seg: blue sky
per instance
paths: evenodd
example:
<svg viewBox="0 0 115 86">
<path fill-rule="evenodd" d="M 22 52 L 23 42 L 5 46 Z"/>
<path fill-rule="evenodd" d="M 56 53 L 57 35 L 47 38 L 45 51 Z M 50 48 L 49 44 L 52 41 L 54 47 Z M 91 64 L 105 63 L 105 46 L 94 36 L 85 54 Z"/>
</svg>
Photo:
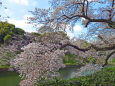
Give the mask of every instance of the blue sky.
<svg viewBox="0 0 115 86">
<path fill-rule="evenodd" d="M 9 16 L 10 18 L 8 20 L 9 23 L 15 24 L 15 26 L 23 29 L 28 32 L 34 32 L 37 30 L 31 26 L 33 25 L 31 25 L 27 24 L 27 17 L 31 16 L 31 13 L 27 12 L 29 11 L 33 11 L 35 7 L 42 8 L 48 8 L 50 5 L 48 1 L 50 0 L 0 0 L 3 2 L 3 6 L 5 6 L 8 8 L 4 10 L 3 9 L 3 14 Z M 83 26 L 82 28 L 80 24 L 76 24 L 76 26 L 74 28 L 74 32 L 72 32 L 68 30 L 67 29 L 67 33 L 72 39 L 72 37 L 80 35 L 82 33 L 84 33 L 83 29 L 82 31 Z"/>
</svg>

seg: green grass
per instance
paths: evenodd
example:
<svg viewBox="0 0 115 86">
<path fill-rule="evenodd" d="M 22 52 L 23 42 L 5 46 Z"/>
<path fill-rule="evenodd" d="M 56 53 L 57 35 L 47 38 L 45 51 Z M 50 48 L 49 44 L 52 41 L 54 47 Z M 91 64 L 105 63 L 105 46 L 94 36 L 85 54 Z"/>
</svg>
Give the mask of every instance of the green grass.
<svg viewBox="0 0 115 86">
<path fill-rule="evenodd" d="M 65 56 L 63 58 L 63 63 L 67 65 L 78 65 L 77 61 L 76 63 L 75 55 L 73 54 L 65 54 Z"/>
<path fill-rule="evenodd" d="M 3 69 L 7 69 L 11 66 L 8 64 L 6 65 L 1 65 L 0 68 Z"/>
<path fill-rule="evenodd" d="M 21 79 L 20 80 L 19 74 L 18 74 L 14 72 L 0 72 L 0 86 L 19 86 L 19 83 Z"/>
<path fill-rule="evenodd" d="M 109 63 L 110 64 L 115 65 L 115 56 L 114 58 L 110 58 Z"/>
</svg>

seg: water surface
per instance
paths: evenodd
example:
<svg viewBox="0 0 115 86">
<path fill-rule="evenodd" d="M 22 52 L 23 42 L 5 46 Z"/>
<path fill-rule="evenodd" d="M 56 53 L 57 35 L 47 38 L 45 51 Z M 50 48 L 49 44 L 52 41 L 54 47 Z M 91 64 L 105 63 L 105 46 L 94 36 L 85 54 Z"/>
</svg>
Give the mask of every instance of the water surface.
<svg viewBox="0 0 115 86">
<path fill-rule="evenodd" d="M 19 86 L 19 83 L 21 79 L 19 76 L 19 74 L 14 72 L 0 72 L 0 86 Z"/>
<path fill-rule="evenodd" d="M 73 73 L 77 72 L 78 71 L 80 67 L 66 67 L 64 68 L 59 70 L 60 76 L 60 78 L 65 79 L 69 79 L 73 77 Z"/>
</svg>

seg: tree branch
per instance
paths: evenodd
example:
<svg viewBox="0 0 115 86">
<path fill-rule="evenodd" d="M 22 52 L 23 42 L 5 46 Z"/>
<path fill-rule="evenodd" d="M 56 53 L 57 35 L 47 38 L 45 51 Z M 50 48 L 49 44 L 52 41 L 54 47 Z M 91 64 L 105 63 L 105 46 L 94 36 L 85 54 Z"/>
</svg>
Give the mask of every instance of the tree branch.
<svg viewBox="0 0 115 86">
<path fill-rule="evenodd" d="M 110 53 L 105 60 L 105 63 L 101 66 L 104 67 L 108 64 L 109 57 L 110 58 L 115 52 L 115 51 L 114 51 Z"/>
<path fill-rule="evenodd" d="M 91 47 L 95 49 L 97 51 L 101 51 L 114 50 L 115 49 L 115 45 L 103 47 L 98 47 L 94 45 L 91 45 Z"/>
<path fill-rule="evenodd" d="M 90 50 L 92 48 L 93 48 L 97 51 L 102 51 L 111 50 L 115 49 L 115 45 L 110 47 L 102 47 L 104 48 L 97 47 L 93 45 L 92 45 L 87 48 L 79 48 L 78 46 L 70 44 L 65 44 L 61 46 L 60 49 L 62 49 L 68 46 L 70 46 L 80 51 L 84 52 Z M 101 66 L 104 67 L 108 64 L 109 57 L 110 58 L 115 52 L 115 51 L 112 52 L 108 55 L 107 56 L 105 60 L 105 63 Z"/>
<path fill-rule="evenodd" d="M 90 50 L 92 48 L 96 50 L 97 51 L 103 51 L 114 50 L 115 49 L 115 45 L 103 47 L 97 47 L 96 45 L 90 44 L 92 45 L 86 48 L 79 48 L 78 46 L 71 44 L 63 44 L 65 45 L 59 44 L 61 45 L 60 49 L 62 49 L 68 46 L 70 46 L 76 49 L 84 52 Z"/>
<path fill-rule="evenodd" d="M 102 40 L 105 44 L 110 44 L 109 41 L 105 40 L 101 35 L 98 35 L 98 38 Z"/>
<path fill-rule="evenodd" d="M 83 52 L 88 51 L 91 47 L 91 46 L 87 48 L 79 48 L 78 46 L 70 44 L 65 44 L 61 46 L 60 49 L 62 49 L 68 46 L 70 46 L 78 50 Z"/>
<path fill-rule="evenodd" d="M 92 19 L 85 15 L 78 15 L 72 14 L 68 16 L 67 15 L 63 15 L 57 19 L 65 18 L 66 19 L 72 19 L 76 17 L 80 17 L 84 18 L 88 20 L 88 23 L 86 24 L 86 28 L 90 22 L 103 22 L 107 23 L 110 27 L 112 27 L 110 26 L 115 24 L 115 22 L 108 19 Z M 115 29 L 114 26 L 113 29 Z"/>
</svg>

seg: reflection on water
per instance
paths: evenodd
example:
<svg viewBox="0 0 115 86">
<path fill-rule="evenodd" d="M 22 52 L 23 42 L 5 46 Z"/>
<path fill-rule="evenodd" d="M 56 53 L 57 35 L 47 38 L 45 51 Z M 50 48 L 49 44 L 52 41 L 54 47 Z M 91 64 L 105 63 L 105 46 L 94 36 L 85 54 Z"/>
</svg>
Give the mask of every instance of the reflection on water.
<svg viewBox="0 0 115 86">
<path fill-rule="evenodd" d="M 79 67 L 65 67 L 65 68 L 59 70 L 59 73 L 60 73 L 60 78 L 62 78 L 62 79 L 69 79 L 73 77 L 85 76 L 85 75 L 89 75 L 95 73 L 96 71 L 98 71 L 102 69 L 102 67 L 97 64 L 87 64 L 85 66 L 82 66 L 82 67 L 80 66 Z M 80 67 L 81 67 L 81 68 Z"/>
<path fill-rule="evenodd" d="M 64 68 L 59 70 L 60 76 L 60 78 L 65 79 L 69 79 L 73 77 L 73 73 L 78 71 L 80 67 L 66 67 Z"/>
<path fill-rule="evenodd" d="M 0 86 L 19 86 L 19 83 L 21 79 L 20 80 L 19 74 L 18 74 L 14 72 L 0 72 Z"/>
<path fill-rule="evenodd" d="M 21 79 L 20 78 L 17 73 L 13 72 L 0 72 L 0 86 L 19 86 L 19 83 Z M 85 68 L 88 68 L 86 66 L 88 65 L 81 67 L 82 66 L 74 67 L 66 67 L 62 69 L 59 70 L 60 76 L 60 78 L 65 79 L 69 79 L 76 76 L 75 74 L 79 72 L 80 70 L 84 70 L 82 73 L 86 74 L 84 75 L 91 74 L 92 71 L 90 71 L 90 72 L 85 70 Z M 90 67 L 89 66 L 90 70 L 92 69 L 95 69 L 95 65 L 93 65 L 92 68 Z M 99 69 L 100 71 L 101 67 L 100 66 L 96 66 L 98 70 Z"/>
</svg>

